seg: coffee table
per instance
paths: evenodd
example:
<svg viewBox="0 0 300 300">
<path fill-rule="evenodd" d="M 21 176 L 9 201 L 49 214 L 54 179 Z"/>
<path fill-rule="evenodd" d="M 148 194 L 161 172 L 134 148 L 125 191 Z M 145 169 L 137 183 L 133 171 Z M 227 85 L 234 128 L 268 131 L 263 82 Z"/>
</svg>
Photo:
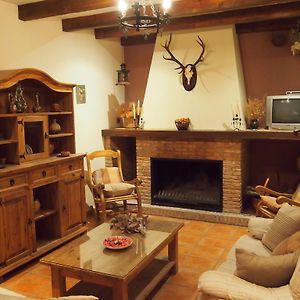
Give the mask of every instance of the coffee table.
<svg viewBox="0 0 300 300">
<path fill-rule="evenodd" d="M 52 293 L 54 297 L 62 296 L 67 294 L 66 287 L 66 277 L 76 278 L 82 282 L 95 284 L 101 286 L 110 287 L 112 292 L 111 300 L 145 299 L 163 278 L 169 274 L 176 274 L 178 267 L 178 232 L 183 225 L 181 222 L 163 218 L 153 217 L 149 217 L 146 234 L 145 237 L 139 233 L 129 235 L 133 239 L 133 243 L 129 248 L 118 250 L 114 250 L 106 249 L 103 245 L 103 240 L 109 236 L 116 235 L 120 235 L 120 230 L 110 228 L 110 224 L 104 223 L 90 231 L 86 234 L 74 240 L 42 258 L 41 263 L 51 266 L 52 286 Z M 139 279 L 139 277 L 145 277 L 145 272 L 156 264 L 155 272 L 152 278 L 148 280 L 142 290 L 137 293 L 136 287 L 130 289 L 134 291 L 131 296 L 129 292 L 129 286 Z M 168 254 L 165 259 L 157 258 L 157 256 L 166 245 L 168 248 Z"/>
</svg>

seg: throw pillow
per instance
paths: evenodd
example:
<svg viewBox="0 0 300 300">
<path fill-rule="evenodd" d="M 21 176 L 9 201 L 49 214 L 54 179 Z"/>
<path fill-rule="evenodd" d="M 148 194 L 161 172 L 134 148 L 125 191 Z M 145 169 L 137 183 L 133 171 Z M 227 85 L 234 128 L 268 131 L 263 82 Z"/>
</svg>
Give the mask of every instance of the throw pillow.
<svg viewBox="0 0 300 300">
<path fill-rule="evenodd" d="M 248 226 L 248 230 L 251 235 L 255 238 L 261 240 L 264 234 L 269 230 L 271 225 L 273 221 L 273 219 L 264 218 L 260 217 L 253 217 L 249 219 Z"/>
<path fill-rule="evenodd" d="M 292 276 L 296 266 L 300 252 L 298 250 L 297 252 L 284 255 L 274 256 L 259 256 L 254 253 L 248 251 L 243 249 L 237 248 L 236 251 L 236 268 L 235 275 L 247 281 L 261 286 L 268 287 L 277 287 L 282 286 L 288 284 Z"/>
<path fill-rule="evenodd" d="M 300 250 L 300 230 L 284 240 L 275 247 L 272 253 L 272 255 L 279 255 L 286 254 Z"/>
<path fill-rule="evenodd" d="M 291 206 L 287 203 L 283 203 L 269 229 L 262 239 L 262 243 L 268 248 L 273 251 L 276 246 L 282 241 L 296 232 L 300 230 L 300 211 L 299 207 Z"/>
</svg>

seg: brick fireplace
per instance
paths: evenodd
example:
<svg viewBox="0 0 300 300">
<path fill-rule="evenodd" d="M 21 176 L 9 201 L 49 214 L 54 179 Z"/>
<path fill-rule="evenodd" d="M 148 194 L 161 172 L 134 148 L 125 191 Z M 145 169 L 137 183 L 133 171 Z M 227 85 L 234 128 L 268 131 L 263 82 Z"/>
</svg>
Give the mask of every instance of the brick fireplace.
<svg viewBox="0 0 300 300">
<path fill-rule="evenodd" d="M 240 213 L 242 208 L 242 197 L 243 175 L 242 173 L 244 160 L 243 157 L 245 152 L 242 141 L 222 140 L 196 140 L 192 142 L 189 140 L 169 140 L 169 141 L 158 139 L 136 139 L 136 146 L 137 175 L 143 182 L 141 189 L 144 203 L 151 204 L 151 158 L 164 158 L 214 160 L 223 162 L 223 212 L 236 213 Z"/>
<path fill-rule="evenodd" d="M 110 129 L 101 131 L 105 148 L 120 149 L 122 153 L 122 161 L 126 180 L 138 176 L 143 182 L 141 189 L 144 213 L 152 213 L 172 217 L 176 217 L 240 225 L 246 225 L 249 217 L 245 211 L 253 206 L 243 194 L 247 186 L 253 186 L 263 183 L 267 177 L 271 177 L 270 188 L 283 191 L 294 186 L 299 180 L 299 172 L 296 168 L 296 163 L 299 156 L 300 143 L 299 136 L 291 132 L 265 130 L 261 131 L 242 130 L 238 131 L 194 131 L 158 130 L 132 130 L 122 128 L 118 129 Z M 161 159 L 222 161 L 222 204 L 223 208 L 221 212 L 159 206 L 151 204 L 151 162 L 152 158 Z"/>
</svg>

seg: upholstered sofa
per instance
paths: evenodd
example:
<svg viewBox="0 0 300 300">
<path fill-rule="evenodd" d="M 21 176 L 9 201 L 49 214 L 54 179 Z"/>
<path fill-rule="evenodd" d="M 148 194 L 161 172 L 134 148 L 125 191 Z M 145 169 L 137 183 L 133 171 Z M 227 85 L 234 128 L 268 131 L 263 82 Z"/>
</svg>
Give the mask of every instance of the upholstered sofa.
<svg viewBox="0 0 300 300">
<path fill-rule="evenodd" d="M 300 300 L 300 260 L 299 256 L 300 242 L 300 208 L 293 207 L 285 203 L 273 220 L 259 217 L 252 217 L 248 223 L 249 234 L 242 236 L 235 244 L 230 251 L 225 261 L 215 270 L 210 270 L 201 274 L 199 278 L 198 285 L 197 300 L 229 299 L 234 300 Z M 279 264 L 284 261 L 279 267 L 275 264 Z"/>
<path fill-rule="evenodd" d="M 18 293 L 16 293 L 7 289 L 0 287 L 0 300 L 42 300 L 38 298 L 33 298 L 25 297 L 25 296 Z M 96 300 L 99 298 L 92 296 L 83 296 L 79 295 L 77 296 L 70 296 L 55 298 L 48 298 L 48 300 Z"/>
</svg>

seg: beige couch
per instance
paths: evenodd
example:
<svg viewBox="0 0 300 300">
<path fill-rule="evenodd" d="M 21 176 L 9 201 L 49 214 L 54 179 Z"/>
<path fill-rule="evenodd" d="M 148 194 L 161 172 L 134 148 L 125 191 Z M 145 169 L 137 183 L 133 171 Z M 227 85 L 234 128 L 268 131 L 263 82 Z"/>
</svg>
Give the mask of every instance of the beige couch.
<svg viewBox="0 0 300 300">
<path fill-rule="evenodd" d="M 37 298 L 32 298 L 24 297 L 26 296 L 14 292 L 4 288 L 0 287 L 0 300 L 41 300 Z M 55 300 L 96 300 L 99 298 L 92 296 L 67 296 L 69 297 L 50 298 L 48 299 Z"/>
<path fill-rule="evenodd" d="M 246 249 L 257 254 L 261 259 L 261 256 L 266 256 L 275 259 L 270 256 L 272 251 L 266 247 L 262 241 L 266 233 L 270 232 L 270 228 L 276 229 L 273 219 L 267 219 L 256 217 L 250 219 L 248 227 L 249 231 L 249 235 L 243 235 L 235 244 L 229 253 L 225 261 L 216 270 L 206 271 L 199 278 L 197 300 L 229 299 L 232 300 L 283 300 L 300 300 L 300 259 L 296 254 L 300 251 L 295 251 L 287 255 L 295 255 L 295 264 L 291 270 L 291 278 L 288 284 L 277 287 L 266 287 L 255 284 L 241 278 L 235 275 L 236 269 L 236 248 Z M 290 224 L 289 218 L 287 222 L 280 223 L 281 227 Z M 295 228 L 291 231 L 293 236 L 300 231 L 300 226 L 298 232 Z M 300 208 L 297 217 L 300 225 Z M 270 277 L 270 274 L 266 274 L 266 277 Z"/>
</svg>

